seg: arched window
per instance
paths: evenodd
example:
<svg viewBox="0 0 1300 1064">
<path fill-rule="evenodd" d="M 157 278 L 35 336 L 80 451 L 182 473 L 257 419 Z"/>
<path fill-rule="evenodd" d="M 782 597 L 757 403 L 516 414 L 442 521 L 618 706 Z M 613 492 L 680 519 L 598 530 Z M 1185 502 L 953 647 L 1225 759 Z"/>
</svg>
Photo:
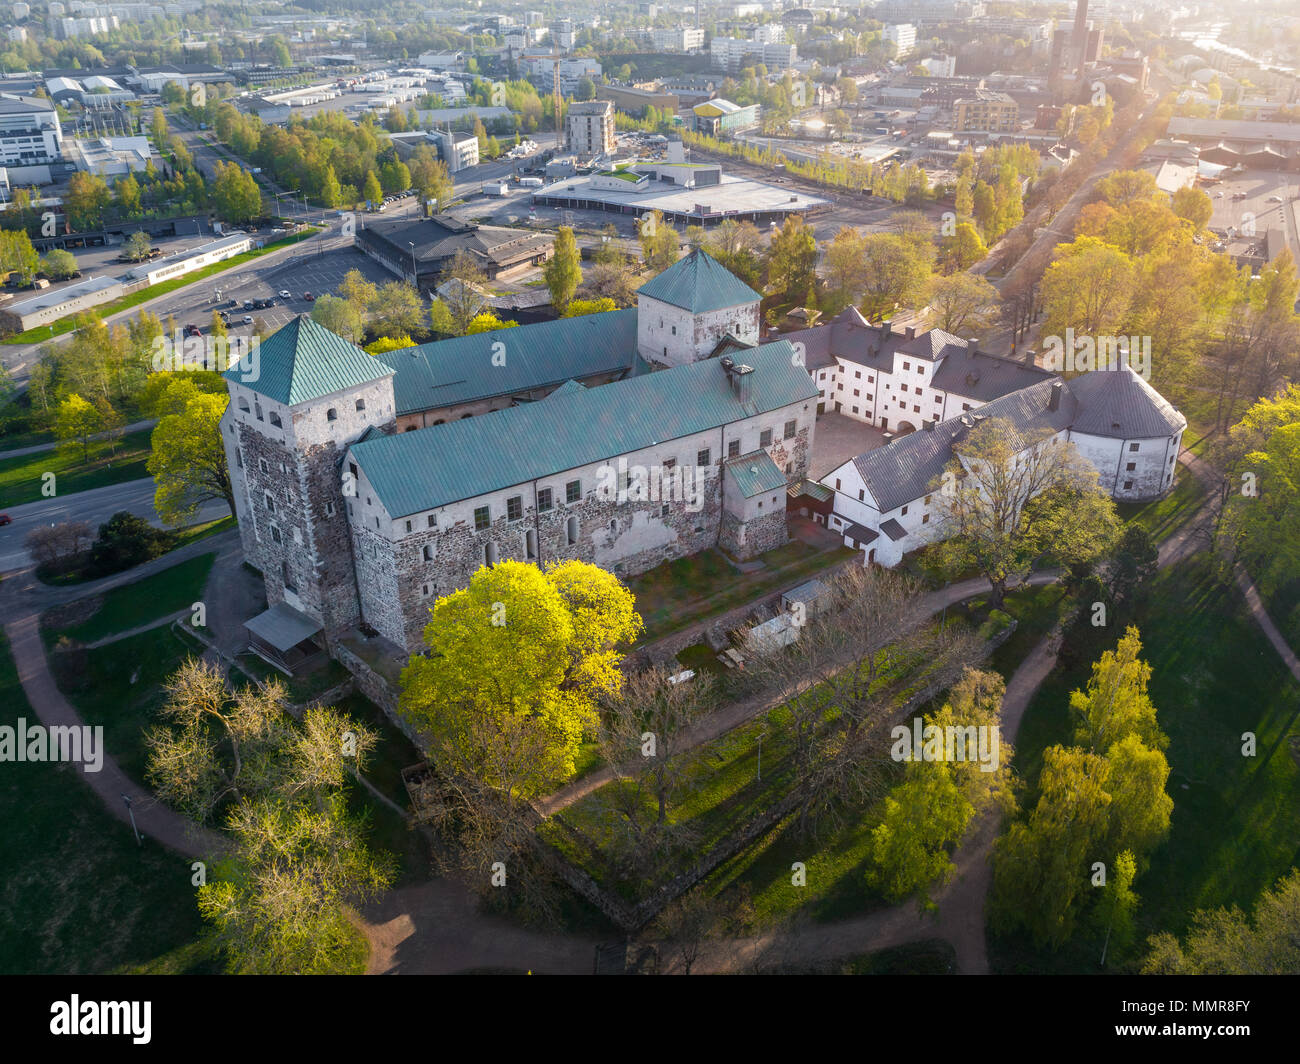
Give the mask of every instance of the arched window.
<svg viewBox="0 0 1300 1064">
<path fill-rule="evenodd" d="M 433 545 L 425 545 L 423 548 L 423 557 L 425 561 L 433 561 Z"/>
<path fill-rule="evenodd" d="M 356 398 L 355 408 L 358 412 L 366 410 L 364 398 Z"/>
<path fill-rule="evenodd" d="M 337 420 L 337 412 L 335 408 L 329 408 L 327 411 L 327 421 L 331 422 Z"/>
<path fill-rule="evenodd" d="M 254 410 L 256 418 L 260 421 L 264 420 L 262 409 L 259 402 L 254 401 Z"/>
<path fill-rule="evenodd" d="M 571 546 L 577 543 L 579 532 L 579 525 L 578 518 L 575 516 L 569 518 L 567 522 L 567 543 Z"/>
<path fill-rule="evenodd" d="M 275 427 L 282 427 L 282 422 L 278 413 L 272 410 L 269 415 L 270 424 Z"/>
<path fill-rule="evenodd" d="M 250 412 L 250 407 L 246 397 L 240 396 L 238 400 L 238 409 L 244 412 Z"/>
</svg>

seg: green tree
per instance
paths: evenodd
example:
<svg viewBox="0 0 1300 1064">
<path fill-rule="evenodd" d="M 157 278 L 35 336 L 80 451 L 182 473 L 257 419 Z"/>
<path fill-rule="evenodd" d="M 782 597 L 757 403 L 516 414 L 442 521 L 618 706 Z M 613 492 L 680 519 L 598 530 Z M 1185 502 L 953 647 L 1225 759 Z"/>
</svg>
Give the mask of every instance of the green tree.
<svg viewBox="0 0 1300 1064">
<path fill-rule="evenodd" d="M 988 418 L 953 446 L 955 459 L 935 485 L 938 523 L 945 537 L 937 549 L 952 572 L 975 568 L 990 581 L 992 606 L 1000 607 L 1010 580 L 1024 577 L 1045 554 L 1082 561 L 1097 558 L 1109 550 L 1119 531 L 1114 502 L 1099 485 L 1096 470 L 1070 443 L 1060 440 L 1051 429 L 1018 430 L 1006 418 Z"/>
<path fill-rule="evenodd" d="M 573 777 L 579 745 L 597 722 L 595 698 L 617 695 L 621 685 L 619 646 L 630 642 L 642 629 L 631 595 L 611 573 L 583 562 L 569 561 L 543 569 L 522 562 L 504 561 L 477 571 L 467 587 L 437 600 L 423 636 L 428 653 L 414 657 L 402 673 L 401 713 L 428 740 L 430 756 L 444 772 L 470 776 L 516 798 L 532 798 Z"/>
<path fill-rule="evenodd" d="M 362 194 L 368 205 L 381 204 L 384 198 L 380 182 L 374 171 L 367 172 Z"/>
<path fill-rule="evenodd" d="M 1110 871 L 1095 910 L 1096 920 L 1099 928 L 1104 928 L 1105 936 L 1100 961 L 1104 968 L 1107 953 L 1113 941 L 1115 946 L 1122 950 L 1131 943 L 1134 931 L 1134 917 L 1139 900 L 1132 890 L 1132 885 L 1137 873 L 1137 864 L 1132 852 L 1125 850 L 1118 854 Z"/>
<path fill-rule="evenodd" d="M 987 247 L 973 224 L 967 221 L 958 221 L 952 234 L 941 237 L 938 258 L 939 267 L 946 273 L 953 273 L 965 270 L 979 262 L 987 255 Z"/>
<path fill-rule="evenodd" d="M 562 317 L 582 279 L 581 258 L 572 229 L 563 225 L 558 231 L 553 246 L 553 256 L 543 265 L 543 276 L 550 294 L 552 304 Z"/>
<path fill-rule="evenodd" d="M 161 106 L 153 109 L 150 127 L 150 134 L 156 147 L 161 149 L 167 141 L 168 135 L 168 125 L 164 112 Z"/>
<path fill-rule="evenodd" d="M 79 444 L 82 448 L 82 462 L 87 462 L 89 458 L 89 441 L 102 427 L 102 416 L 95 406 L 76 393 L 71 393 L 59 405 L 54 425 L 55 438 L 65 445 Z"/>
<path fill-rule="evenodd" d="M 105 211 L 112 200 L 112 195 L 104 179 L 88 172 L 77 171 L 70 178 L 64 205 L 69 223 L 74 231 L 86 231 L 102 227 Z"/>
<path fill-rule="evenodd" d="M 870 233 L 865 235 L 862 242 L 863 280 L 862 313 L 872 319 L 888 318 L 897 309 L 917 306 L 923 301 L 931 275 L 928 252 L 903 235 L 889 233 Z"/>
<path fill-rule="evenodd" d="M 772 237 L 767 254 L 768 293 L 801 297 L 816 280 L 814 269 L 817 258 L 817 248 L 813 232 L 800 215 L 791 214 Z"/>
<path fill-rule="evenodd" d="M 310 316 L 314 321 L 347 340 L 357 344 L 362 338 L 365 331 L 362 315 L 353 302 L 347 299 L 325 294 L 317 298 L 312 308 Z"/>
<path fill-rule="evenodd" d="M 148 258 L 152 250 L 152 243 L 150 237 L 142 229 L 128 235 L 124 245 L 124 255 L 131 261 L 138 262 Z"/>
<path fill-rule="evenodd" d="M 503 329 L 517 327 L 519 323 L 513 320 L 502 320 L 494 312 L 484 312 L 477 315 L 470 323 L 464 335 L 473 335 Z"/>
<path fill-rule="evenodd" d="M 153 430 L 151 437 L 152 452 L 147 462 L 147 468 L 155 483 L 155 506 L 165 523 L 175 525 L 193 517 L 201 503 L 214 499 L 225 502 L 232 516 L 236 513 L 233 492 L 220 431 L 220 421 L 228 400 L 224 395 L 201 394 L 188 399 L 183 413 L 163 416 Z"/>
<path fill-rule="evenodd" d="M 212 191 L 213 203 L 220 218 L 225 221 L 238 224 L 262 216 L 261 193 L 253 176 L 237 164 L 220 162 L 216 164 Z"/>
<path fill-rule="evenodd" d="M 575 317 L 598 313 L 604 313 L 618 309 L 617 304 L 612 298 L 604 297 L 592 299 L 577 299 L 570 302 L 561 317 Z"/>
<path fill-rule="evenodd" d="M 944 276 L 936 276 L 930 280 L 926 300 L 931 323 L 937 328 L 957 336 L 979 335 L 996 320 L 999 294 L 996 288 L 984 278 L 962 272 Z"/>
<path fill-rule="evenodd" d="M 423 333 L 426 327 L 425 313 L 422 301 L 414 289 L 400 281 L 393 281 L 380 286 L 369 309 L 369 328 L 376 336 L 393 336 Z"/>
<path fill-rule="evenodd" d="M 75 257 L 72 253 L 62 249 L 55 248 L 47 252 L 41 259 L 41 270 L 53 279 L 60 280 L 68 279 L 78 272 L 78 265 Z"/>
<path fill-rule="evenodd" d="M 319 197 L 323 205 L 328 208 L 338 207 L 343 202 L 343 190 L 336 174 L 333 165 L 329 165 L 326 169 L 321 185 Z"/>
<path fill-rule="evenodd" d="M 679 259 L 681 239 L 676 229 L 664 221 L 661 212 L 653 211 L 649 218 L 643 218 L 638 224 L 638 237 L 642 250 L 642 259 L 650 272 L 656 274 L 666 269 Z"/>
<path fill-rule="evenodd" d="M 917 894 L 925 905 L 928 900 L 927 892 L 934 883 L 947 881 L 956 869 L 949 856 L 949 848 L 962 837 L 975 810 L 954 783 L 952 770 L 948 762 L 916 762 L 908 764 L 904 779 L 885 800 L 883 820 L 872 832 L 872 865 L 867 872 L 867 883 L 893 903 Z"/>
</svg>

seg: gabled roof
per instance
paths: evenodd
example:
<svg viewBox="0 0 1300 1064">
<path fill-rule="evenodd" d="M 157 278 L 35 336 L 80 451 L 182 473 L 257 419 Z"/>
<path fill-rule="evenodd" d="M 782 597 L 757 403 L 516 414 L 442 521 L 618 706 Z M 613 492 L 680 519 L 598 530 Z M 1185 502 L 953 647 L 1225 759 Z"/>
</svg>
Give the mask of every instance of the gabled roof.
<svg viewBox="0 0 1300 1064">
<path fill-rule="evenodd" d="M 785 474 L 775 463 L 766 450 L 761 449 L 726 460 L 725 465 L 728 474 L 734 481 L 743 498 L 747 499 L 787 487 L 787 480 Z"/>
<path fill-rule="evenodd" d="M 979 409 L 935 425 L 932 430 L 922 429 L 855 457 L 851 461 L 881 513 L 889 512 L 926 494 L 951 460 L 954 445 L 984 419 L 997 417 L 1008 419 L 1016 430 L 1025 434 L 1042 427 L 1060 431 L 1069 427 L 1073 421 L 1077 404 L 1063 385 L 1057 411 L 1050 410 L 1052 384 L 1060 379 L 1054 377 L 994 400 Z"/>
<path fill-rule="evenodd" d="M 464 420 L 354 444 L 349 453 L 360 466 L 390 517 L 402 517 L 597 462 L 814 398 L 818 392 L 807 374 L 796 364 L 790 344 L 780 341 L 754 349 L 745 359 L 752 368 L 749 400 L 741 402 L 720 360 L 708 360 L 635 377 Z"/>
<path fill-rule="evenodd" d="M 397 373 L 394 379 L 396 414 L 401 415 L 485 398 L 526 392 L 600 374 L 632 371 L 636 350 L 636 308 L 559 319 L 449 339 L 386 352 L 380 358 Z"/>
<path fill-rule="evenodd" d="M 696 248 L 683 258 L 650 280 L 638 290 L 640 294 L 697 314 L 759 301 L 761 296 L 704 251 Z"/>
<path fill-rule="evenodd" d="M 226 379 L 242 384 L 273 401 L 291 406 L 393 375 L 392 369 L 383 362 L 304 315 L 299 315 L 261 343 L 258 349 L 258 378 L 249 381 L 238 367 L 224 372 Z"/>
<path fill-rule="evenodd" d="M 881 523 L 880 530 L 888 535 L 891 540 L 896 542 L 906 536 L 906 531 L 897 520 L 890 518 Z"/>
<path fill-rule="evenodd" d="M 902 352 L 931 360 L 936 360 L 958 352 L 964 352 L 968 347 L 967 341 L 940 329 L 934 328 L 900 344 L 898 349 Z"/>
<path fill-rule="evenodd" d="M 1120 439 L 1133 439 L 1169 436 L 1183 429 L 1187 423 L 1185 417 L 1129 366 L 1124 365 L 1114 370 L 1096 370 L 1069 381 L 1068 388 L 1077 400 L 1079 409 L 1072 427 L 1073 432 Z"/>
</svg>

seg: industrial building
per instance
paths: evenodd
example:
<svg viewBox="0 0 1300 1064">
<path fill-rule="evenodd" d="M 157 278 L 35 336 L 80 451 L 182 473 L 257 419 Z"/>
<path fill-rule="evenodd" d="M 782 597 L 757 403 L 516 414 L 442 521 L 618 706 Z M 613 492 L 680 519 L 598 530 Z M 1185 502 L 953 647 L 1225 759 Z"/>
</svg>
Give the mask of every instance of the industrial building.
<svg viewBox="0 0 1300 1064">
<path fill-rule="evenodd" d="M 436 214 L 432 218 L 419 220 L 402 219 L 386 220 L 359 218 L 354 238 L 355 247 L 421 291 L 432 290 L 457 253 L 463 251 L 469 255 L 489 279 L 508 276 L 544 262 L 552 255 L 552 235 L 507 227 L 485 226 L 462 221 L 445 214 Z"/>
</svg>

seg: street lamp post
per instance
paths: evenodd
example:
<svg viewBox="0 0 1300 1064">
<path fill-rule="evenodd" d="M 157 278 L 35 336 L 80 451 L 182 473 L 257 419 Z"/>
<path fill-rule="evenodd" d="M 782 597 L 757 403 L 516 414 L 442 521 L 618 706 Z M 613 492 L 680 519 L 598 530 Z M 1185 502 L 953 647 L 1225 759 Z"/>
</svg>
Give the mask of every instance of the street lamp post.
<svg viewBox="0 0 1300 1064">
<path fill-rule="evenodd" d="M 135 821 L 132 806 L 132 801 L 131 797 L 123 793 L 121 796 L 126 806 L 133 831 L 137 840 L 138 845 L 142 845 L 142 840 Z"/>
<path fill-rule="evenodd" d="M 418 265 L 413 241 L 408 241 L 408 245 L 411 249 L 413 270 L 412 277 L 412 286 L 418 288 Z"/>
</svg>

